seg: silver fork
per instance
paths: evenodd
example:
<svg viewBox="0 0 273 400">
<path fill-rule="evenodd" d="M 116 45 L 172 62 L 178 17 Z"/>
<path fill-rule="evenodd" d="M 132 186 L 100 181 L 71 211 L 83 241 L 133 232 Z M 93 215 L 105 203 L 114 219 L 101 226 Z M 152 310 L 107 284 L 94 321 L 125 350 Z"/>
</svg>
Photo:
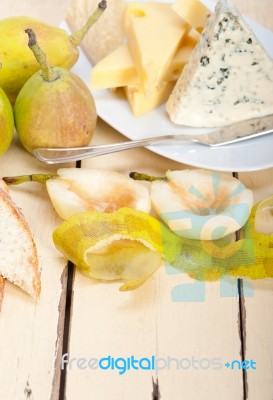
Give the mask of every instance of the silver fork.
<svg viewBox="0 0 273 400">
<path fill-rule="evenodd" d="M 34 156 L 41 161 L 48 164 L 64 163 L 122 151 L 134 148 L 157 144 L 165 142 L 179 142 L 183 141 L 197 143 L 209 146 L 221 146 L 273 133 L 273 114 L 265 117 L 247 120 L 224 127 L 205 134 L 193 135 L 187 135 L 185 134 L 160 136 L 111 144 L 79 147 L 67 148 L 38 148 L 34 150 Z"/>
</svg>

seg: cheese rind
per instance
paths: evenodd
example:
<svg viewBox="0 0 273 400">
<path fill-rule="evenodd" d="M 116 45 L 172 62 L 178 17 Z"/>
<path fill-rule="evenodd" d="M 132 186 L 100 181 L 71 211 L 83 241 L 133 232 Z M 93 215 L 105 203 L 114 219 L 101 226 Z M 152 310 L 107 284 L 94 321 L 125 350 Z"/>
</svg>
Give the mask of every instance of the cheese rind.
<svg viewBox="0 0 273 400">
<path fill-rule="evenodd" d="M 184 69 L 174 89 L 167 102 L 166 108 L 171 120 L 177 124 L 196 127 L 214 127 L 227 125 L 244 119 L 258 117 L 273 113 L 273 62 L 248 26 L 243 20 L 239 12 L 226 0 L 219 0 L 214 14 L 212 14 L 191 57 L 190 61 Z"/>
<path fill-rule="evenodd" d="M 149 96 L 152 91 L 161 81 L 172 59 L 183 39 L 188 27 L 172 9 L 170 3 L 164 3 L 149 2 L 145 3 L 128 3 L 125 13 L 125 24 L 128 41 L 128 46 L 139 77 L 140 83 L 147 97 Z"/>
</svg>

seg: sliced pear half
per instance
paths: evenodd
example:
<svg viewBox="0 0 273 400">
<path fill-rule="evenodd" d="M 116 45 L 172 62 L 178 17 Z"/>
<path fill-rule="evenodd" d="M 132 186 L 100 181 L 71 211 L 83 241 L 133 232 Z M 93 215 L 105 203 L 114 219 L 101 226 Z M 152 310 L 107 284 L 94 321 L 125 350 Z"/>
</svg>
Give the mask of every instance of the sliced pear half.
<svg viewBox="0 0 273 400">
<path fill-rule="evenodd" d="M 271 195 L 259 203 L 256 209 L 255 218 L 255 228 L 256 232 L 268 234 L 272 234 L 273 232 L 273 195 Z"/>
<path fill-rule="evenodd" d="M 204 170 L 183 170 L 179 171 L 168 171 L 166 174 L 166 180 L 156 180 L 151 183 L 151 198 L 153 207 L 158 214 L 175 233 L 183 238 L 206 240 L 214 240 L 222 238 L 240 229 L 246 222 L 249 217 L 253 204 L 253 195 L 252 191 L 246 188 L 238 179 L 226 174 Z"/>
<path fill-rule="evenodd" d="M 73 262 L 82 273 L 94 279 L 110 281 L 117 280 L 121 280 L 125 282 L 119 289 L 123 291 L 135 289 L 147 280 L 162 264 L 163 256 L 160 222 L 151 216 L 143 212 L 127 208 L 122 208 L 115 212 L 111 213 L 105 213 L 93 211 L 89 211 L 72 216 L 69 220 L 64 222 L 53 232 L 53 240 L 56 246 L 69 260 Z"/>
<path fill-rule="evenodd" d="M 62 168 L 57 170 L 57 176 L 46 181 L 47 190 L 53 205 L 56 211 L 62 219 L 66 220 L 75 214 L 89 210 L 105 212 L 112 212 L 124 207 L 128 207 L 149 213 L 151 208 L 151 203 L 148 189 L 142 184 L 120 173 L 112 171 L 80 168 Z"/>
</svg>

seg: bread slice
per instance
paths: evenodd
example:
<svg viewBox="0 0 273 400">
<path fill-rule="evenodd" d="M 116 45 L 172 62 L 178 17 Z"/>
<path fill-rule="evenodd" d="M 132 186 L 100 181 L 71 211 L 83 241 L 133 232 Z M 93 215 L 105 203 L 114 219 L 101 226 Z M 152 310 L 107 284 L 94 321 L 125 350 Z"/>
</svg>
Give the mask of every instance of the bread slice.
<svg viewBox="0 0 273 400">
<path fill-rule="evenodd" d="M 5 280 L 0 274 L 0 312 L 1 310 L 4 297 L 4 290 L 5 284 Z M 8 192 L 8 187 L 6 183 L 1 179 L 0 180 L 0 189 L 2 189 L 6 192 Z"/>
<path fill-rule="evenodd" d="M 35 298 L 39 296 L 41 285 L 37 251 L 33 236 L 23 214 L 13 201 L 8 193 L 4 183 L 0 180 L 0 262 L 0 275 L 4 278 L 15 284 L 30 295 Z"/>
<path fill-rule="evenodd" d="M 121 45 L 124 41 L 124 35 L 121 21 L 126 2 L 125 0 L 107 0 L 107 7 L 103 14 L 95 24 L 90 28 L 82 42 L 81 46 L 89 59 L 92 65 L 94 65 L 103 58 Z M 85 23 L 87 19 L 98 6 L 99 0 L 72 0 L 70 8 L 66 17 L 66 21 L 73 32 L 79 30 Z"/>
</svg>

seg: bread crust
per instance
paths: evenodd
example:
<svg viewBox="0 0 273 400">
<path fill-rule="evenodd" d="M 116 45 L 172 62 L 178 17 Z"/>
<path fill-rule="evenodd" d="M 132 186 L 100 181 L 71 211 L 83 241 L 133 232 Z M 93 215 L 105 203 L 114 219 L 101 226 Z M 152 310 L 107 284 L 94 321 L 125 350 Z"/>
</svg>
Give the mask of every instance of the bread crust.
<svg viewBox="0 0 273 400">
<path fill-rule="evenodd" d="M 4 296 L 4 290 L 5 282 L 4 278 L 0 275 L 0 312 L 1 310 Z"/>
<path fill-rule="evenodd" d="M 23 284 L 19 286 L 24 290 L 28 292 L 32 297 L 36 298 L 39 296 L 41 288 L 41 283 L 40 276 L 38 255 L 36 246 L 33 235 L 25 218 L 22 212 L 18 206 L 14 202 L 10 196 L 7 191 L 0 187 L 0 207 L 4 207 L 5 212 L 9 213 L 9 217 L 13 219 L 16 223 L 18 227 L 18 234 L 20 235 L 22 229 L 24 231 L 27 237 L 27 241 L 26 245 L 30 248 L 30 252 L 28 249 L 27 261 L 32 277 L 32 288 L 26 289 Z M 0 271 L 0 275 L 4 278 L 10 279 L 5 275 L 5 271 Z M 0 236 L 1 234 L 1 219 L 0 221 Z M 5 235 L 5 232 L 2 234 Z"/>
</svg>

